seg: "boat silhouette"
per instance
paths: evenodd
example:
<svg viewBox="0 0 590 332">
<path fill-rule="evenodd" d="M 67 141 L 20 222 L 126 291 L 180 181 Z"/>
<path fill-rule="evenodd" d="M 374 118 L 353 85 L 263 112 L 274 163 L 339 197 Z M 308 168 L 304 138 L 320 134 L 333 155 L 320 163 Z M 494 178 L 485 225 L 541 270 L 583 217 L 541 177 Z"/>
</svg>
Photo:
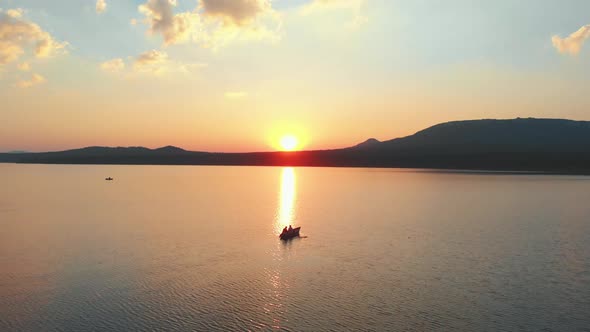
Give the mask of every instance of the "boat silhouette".
<svg viewBox="0 0 590 332">
<path fill-rule="evenodd" d="M 283 240 L 289 240 L 293 238 L 301 236 L 299 235 L 301 227 L 296 227 L 298 228 L 293 228 L 289 230 L 283 230 L 283 231 L 279 236 L 280 239 Z"/>
</svg>

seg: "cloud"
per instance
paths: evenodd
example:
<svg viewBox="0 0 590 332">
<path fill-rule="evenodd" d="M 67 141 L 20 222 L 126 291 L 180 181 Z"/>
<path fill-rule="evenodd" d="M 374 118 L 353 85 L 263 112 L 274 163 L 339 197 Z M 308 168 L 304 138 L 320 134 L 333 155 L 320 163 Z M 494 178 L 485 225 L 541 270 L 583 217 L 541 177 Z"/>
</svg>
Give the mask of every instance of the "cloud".
<svg viewBox="0 0 590 332">
<path fill-rule="evenodd" d="M 560 38 L 562 37 L 556 35 L 552 37 L 553 46 L 557 49 L 559 53 L 564 54 L 577 55 L 580 51 L 586 39 L 590 38 L 590 24 L 582 27 L 578 30 L 565 38 Z"/>
<path fill-rule="evenodd" d="M 161 34 L 164 40 L 165 45 L 174 44 L 188 40 L 195 27 L 199 22 L 199 17 L 195 13 L 187 12 L 178 14 L 174 14 L 173 9 L 177 4 L 176 0 L 148 0 L 146 3 L 139 6 L 139 12 L 146 16 L 146 22 L 150 27 L 148 31 L 151 34 Z"/>
<path fill-rule="evenodd" d="M 269 0 L 200 0 L 200 6 L 203 11 L 203 15 L 212 18 L 218 18 L 225 24 L 231 24 L 240 26 L 244 26 L 252 23 L 259 15 L 263 15 L 272 11 L 272 7 Z"/>
<path fill-rule="evenodd" d="M 168 57 L 167 53 L 161 51 L 155 50 L 151 50 L 138 55 L 133 65 L 137 68 L 152 66 L 161 64 L 167 61 Z"/>
<path fill-rule="evenodd" d="M 195 42 L 203 47 L 216 49 L 233 41 L 262 40 L 268 40 L 275 41 L 280 39 L 279 34 L 281 26 L 281 20 L 279 14 L 272 9 L 270 0 L 200 0 L 197 7 L 192 11 L 177 13 L 173 12 L 177 4 L 176 0 L 147 0 L 147 2 L 139 6 L 139 12 L 145 16 L 144 22 L 149 26 L 148 33 L 152 35 L 161 35 L 165 46 L 186 42 Z"/>
<path fill-rule="evenodd" d="M 6 12 L 7 15 L 13 18 L 22 18 L 24 11 L 24 10 L 20 8 L 15 8 L 17 9 L 8 9 Z"/>
<path fill-rule="evenodd" d="M 107 5 L 105 1 L 106 0 L 97 0 L 96 3 L 96 11 L 99 15 L 100 14 L 106 11 Z"/>
<path fill-rule="evenodd" d="M 23 80 L 19 81 L 16 85 L 20 88 L 28 88 L 37 85 L 42 84 L 46 82 L 46 79 L 42 76 L 38 74 L 33 74 L 30 80 Z"/>
<path fill-rule="evenodd" d="M 117 58 L 102 63 L 100 66 L 101 69 L 105 71 L 115 73 L 115 72 L 119 72 L 125 69 L 125 64 L 122 58 Z"/>
<path fill-rule="evenodd" d="M 240 99 L 244 98 L 248 96 L 248 93 L 243 91 L 234 91 L 230 92 L 227 92 L 224 94 L 225 98 L 230 99 Z"/>
<path fill-rule="evenodd" d="M 17 68 L 21 71 L 30 71 L 31 69 L 31 67 L 29 63 L 28 62 L 24 62 L 19 64 L 18 63 Z"/>
<path fill-rule="evenodd" d="M 202 25 L 201 34 L 197 36 L 196 40 L 204 47 L 216 49 L 237 41 L 243 42 L 248 41 L 265 41 L 276 42 L 281 39 L 282 19 L 280 14 L 272 8 L 271 1 L 267 0 L 200 0 L 199 5 L 200 14 L 202 18 Z"/>
<path fill-rule="evenodd" d="M 19 59 L 25 52 L 25 50 L 30 49 L 31 53 L 40 58 L 47 57 L 60 51 L 64 51 L 67 44 L 58 42 L 47 32 L 40 28 L 37 24 L 23 19 L 23 11 L 20 9 L 10 9 L 6 11 L 0 10 L 0 66 Z"/>
<path fill-rule="evenodd" d="M 101 63 L 100 68 L 104 71 L 116 74 L 120 74 L 122 78 L 132 78 L 145 75 L 154 76 L 162 76 L 166 74 L 178 73 L 183 74 L 193 74 L 195 71 L 208 66 L 204 63 L 184 63 L 177 61 L 171 60 L 166 52 L 153 49 L 140 54 L 135 57 L 128 57 L 126 61 L 122 58 L 117 58 Z"/>
<path fill-rule="evenodd" d="M 176 61 L 170 60 L 166 52 L 155 50 L 151 50 L 141 54 L 134 59 L 133 60 L 133 69 L 135 73 L 151 74 L 157 76 L 161 76 L 165 74 L 174 73 L 190 74 L 194 71 L 207 66 L 206 64 L 200 63 L 183 63 Z"/>
</svg>

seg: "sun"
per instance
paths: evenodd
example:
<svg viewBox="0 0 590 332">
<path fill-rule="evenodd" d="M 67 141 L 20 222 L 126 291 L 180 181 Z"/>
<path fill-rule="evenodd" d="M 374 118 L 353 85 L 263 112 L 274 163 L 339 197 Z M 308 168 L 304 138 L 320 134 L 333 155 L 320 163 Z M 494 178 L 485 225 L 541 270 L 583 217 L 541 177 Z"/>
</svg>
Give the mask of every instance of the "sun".
<svg viewBox="0 0 590 332">
<path fill-rule="evenodd" d="M 299 144 L 298 143 L 298 138 L 292 135 L 286 135 L 280 138 L 280 146 L 283 151 L 292 151 L 296 150 Z"/>
</svg>

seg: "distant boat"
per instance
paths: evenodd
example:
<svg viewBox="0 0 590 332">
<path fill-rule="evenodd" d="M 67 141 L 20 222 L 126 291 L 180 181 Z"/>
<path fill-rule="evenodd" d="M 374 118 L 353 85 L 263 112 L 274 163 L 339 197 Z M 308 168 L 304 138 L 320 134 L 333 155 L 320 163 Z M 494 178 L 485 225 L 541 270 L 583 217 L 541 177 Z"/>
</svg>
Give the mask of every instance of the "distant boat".
<svg viewBox="0 0 590 332">
<path fill-rule="evenodd" d="M 300 236 L 300 231 L 301 227 L 297 227 L 290 230 L 284 231 L 280 234 L 279 238 L 282 240 L 288 240 Z"/>
<path fill-rule="evenodd" d="M 112 177 L 108 177 L 104 179 L 107 181 L 111 181 L 114 179 Z"/>
</svg>

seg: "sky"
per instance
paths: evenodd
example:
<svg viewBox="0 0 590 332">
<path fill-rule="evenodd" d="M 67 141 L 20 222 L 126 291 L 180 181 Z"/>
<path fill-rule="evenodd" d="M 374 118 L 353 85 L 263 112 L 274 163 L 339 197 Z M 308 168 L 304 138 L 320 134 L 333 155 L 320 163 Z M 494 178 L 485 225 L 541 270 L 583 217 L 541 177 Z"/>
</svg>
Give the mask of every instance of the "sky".
<svg viewBox="0 0 590 332">
<path fill-rule="evenodd" d="M 320 149 L 350 146 L 372 137 L 382 140 L 405 136 L 440 122 L 468 119 L 534 117 L 590 120 L 590 45 L 584 45 L 590 37 L 590 0 L 573 0 L 243 0 L 0 0 L 0 150 L 52 151 L 89 146 L 144 146 L 152 148 L 171 145 L 197 151 L 275 151 L 283 135 L 295 135 L 301 149 Z"/>
</svg>

